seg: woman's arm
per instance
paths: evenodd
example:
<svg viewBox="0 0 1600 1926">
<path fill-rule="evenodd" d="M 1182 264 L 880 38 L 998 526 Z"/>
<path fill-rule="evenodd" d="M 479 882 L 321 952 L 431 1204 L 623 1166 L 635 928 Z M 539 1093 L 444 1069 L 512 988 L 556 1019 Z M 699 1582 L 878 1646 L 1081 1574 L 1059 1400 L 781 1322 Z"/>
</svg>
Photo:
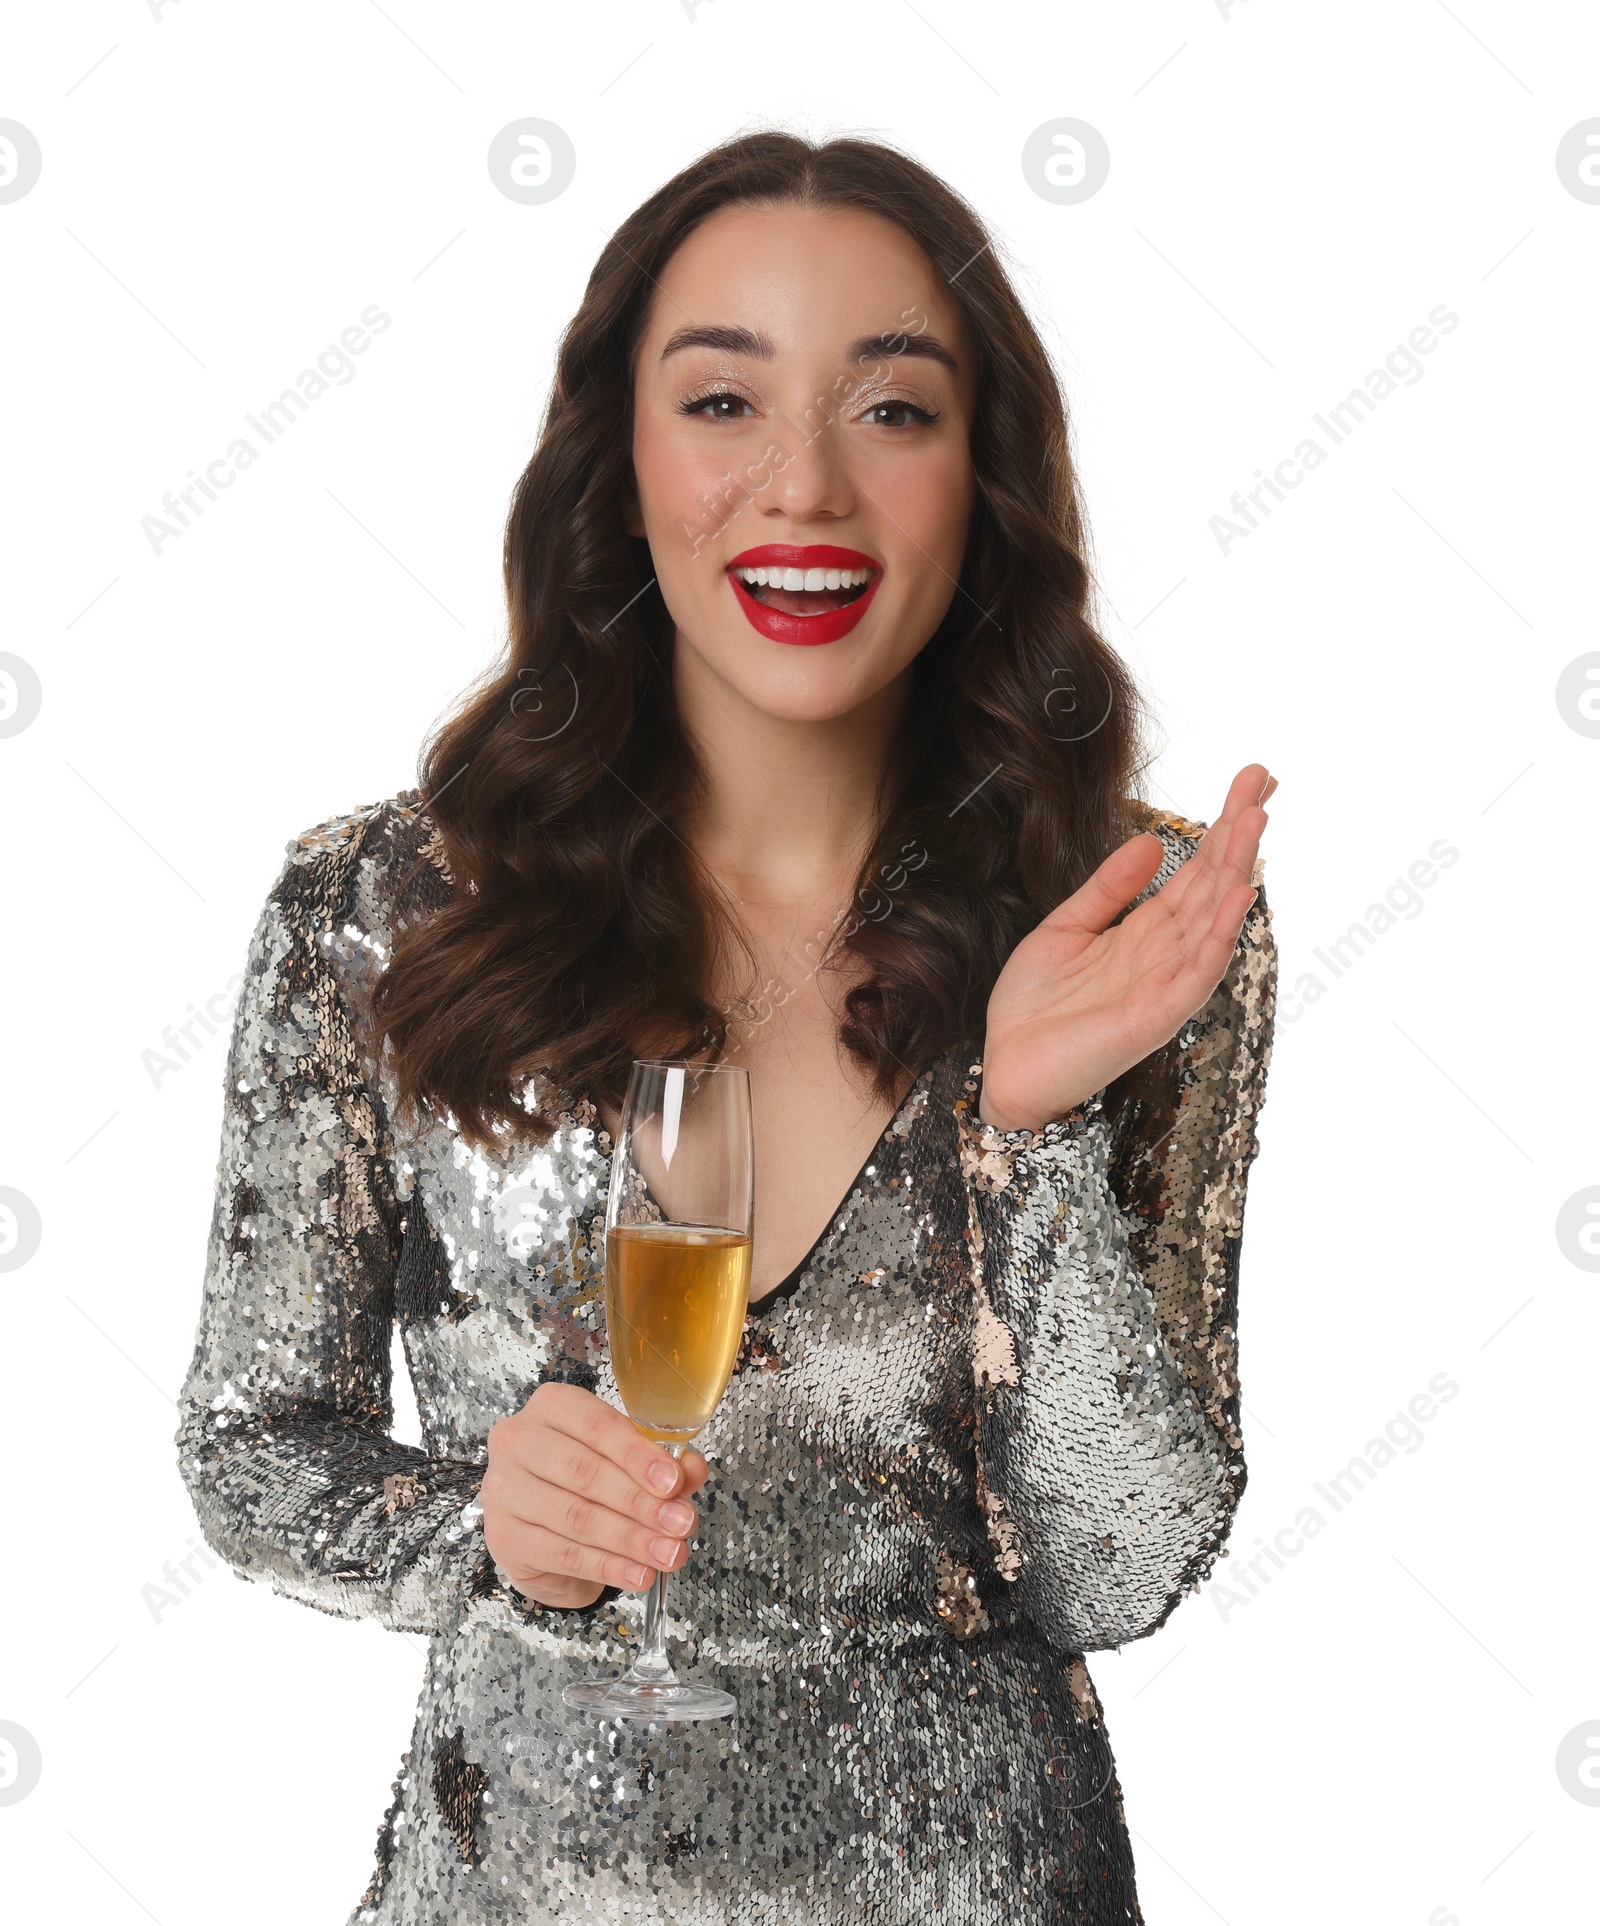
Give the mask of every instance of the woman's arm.
<svg viewBox="0 0 1600 1926">
<path fill-rule="evenodd" d="M 217 1190 L 196 1345 L 181 1397 L 180 1466 L 208 1543 L 242 1574 L 331 1613 L 375 1618 L 396 1630 L 441 1630 L 470 1590 L 493 1590 L 496 1580 L 480 1526 L 460 1517 L 484 1477 L 482 1463 L 440 1459 L 391 1439 L 390 1344 L 395 1275 L 408 1218 L 389 1154 L 387 1119 L 369 1082 L 331 953 L 351 912 L 364 820 L 359 817 L 308 835 L 294 846 L 255 929 L 231 1040 Z"/>
<path fill-rule="evenodd" d="M 1066 1650 L 1096 1650 L 1149 1634 L 1208 1572 L 1225 1539 L 1244 1483 L 1233 1328 L 1242 1214 L 1271 1044 L 1277 957 L 1264 892 L 1249 910 L 1220 983 L 1163 1052 L 1161 1084 L 1108 1113 L 1103 1089 L 1035 1132 L 983 1125 L 976 1073 L 958 1113 L 978 1284 L 979 1471 L 996 1557 L 1042 1629 Z M 1194 851 L 1195 838 L 1168 826 L 1162 841 L 1182 859 Z"/>
<path fill-rule="evenodd" d="M 493 1597 L 523 1619 L 593 1612 L 680 1562 L 699 1515 L 689 1500 L 709 1471 L 696 1451 L 675 1461 L 594 1394 L 555 1382 L 539 1384 L 521 1410 L 503 1415 L 472 1460 L 437 1458 L 391 1439 L 390 1340 L 397 1288 L 415 1295 L 436 1282 L 438 1243 L 416 1196 L 397 1181 L 386 1117 L 348 1007 L 341 968 L 377 968 L 368 939 L 384 868 L 416 858 L 421 828 L 406 811 L 382 816 L 382 806 L 314 830 L 296 843 L 256 926 L 231 1044 L 220 1168 L 197 1343 L 181 1399 L 180 1465 L 209 1543 L 241 1573 L 334 1614 L 373 1617 L 396 1630 L 443 1631 L 468 1597 Z"/>
</svg>

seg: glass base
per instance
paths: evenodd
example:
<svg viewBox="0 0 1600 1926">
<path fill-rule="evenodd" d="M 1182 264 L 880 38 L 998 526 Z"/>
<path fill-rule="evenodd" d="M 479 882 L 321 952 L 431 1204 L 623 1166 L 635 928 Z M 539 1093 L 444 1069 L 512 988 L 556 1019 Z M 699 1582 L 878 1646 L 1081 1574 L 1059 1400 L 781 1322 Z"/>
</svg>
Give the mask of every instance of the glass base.
<svg viewBox="0 0 1600 1926">
<path fill-rule="evenodd" d="M 677 1682 L 636 1682 L 620 1677 L 566 1685 L 562 1693 L 563 1703 L 597 1717 L 630 1718 L 649 1720 L 691 1721 L 731 1717 L 737 1709 L 735 1697 L 715 1687 Z"/>
</svg>

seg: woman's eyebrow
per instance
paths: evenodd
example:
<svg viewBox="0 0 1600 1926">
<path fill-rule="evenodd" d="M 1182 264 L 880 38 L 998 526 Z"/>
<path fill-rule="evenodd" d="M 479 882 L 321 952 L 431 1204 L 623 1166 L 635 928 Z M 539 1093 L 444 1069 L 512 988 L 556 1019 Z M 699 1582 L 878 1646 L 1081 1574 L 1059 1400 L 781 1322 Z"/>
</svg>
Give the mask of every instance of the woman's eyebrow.
<svg viewBox="0 0 1600 1926">
<path fill-rule="evenodd" d="M 674 353 L 703 346 L 726 353 L 767 360 L 774 358 L 775 350 L 768 336 L 739 326 L 697 324 L 676 330 L 665 343 L 660 358 L 663 362 Z M 925 330 L 915 334 L 893 331 L 861 337 L 847 345 L 844 359 L 861 362 L 900 355 L 930 359 L 946 367 L 953 376 L 961 372 L 953 352 L 936 336 Z"/>
</svg>

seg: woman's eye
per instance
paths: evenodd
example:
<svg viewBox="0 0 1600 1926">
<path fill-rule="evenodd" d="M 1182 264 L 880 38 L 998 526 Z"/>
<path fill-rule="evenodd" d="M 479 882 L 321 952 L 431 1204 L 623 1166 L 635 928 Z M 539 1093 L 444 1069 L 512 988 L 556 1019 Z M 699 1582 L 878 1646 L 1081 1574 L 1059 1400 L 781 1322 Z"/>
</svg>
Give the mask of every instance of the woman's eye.
<svg viewBox="0 0 1600 1926">
<path fill-rule="evenodd" d="M 684 415 L 703 414 L 712 420 L 731 420 L 741 418 L 733 411 L 740 407 L 750 407 L 746 398 L 728 391 L 721 391 L 692 399 L 681 404 L 681 411 Z"/>
<path fill-rule="evenodd" d="M 896 428 L 910 425 L 902 420 L 873 420 L 886 412 L 890 414 L 899 413 L 910 416 L 920 425 L 930 425 L 939 418 L 933 413 L 905 400 L 887 400 L 874 405 L 867 410 L 865 418 L 874 425 Z"/>
</svg>

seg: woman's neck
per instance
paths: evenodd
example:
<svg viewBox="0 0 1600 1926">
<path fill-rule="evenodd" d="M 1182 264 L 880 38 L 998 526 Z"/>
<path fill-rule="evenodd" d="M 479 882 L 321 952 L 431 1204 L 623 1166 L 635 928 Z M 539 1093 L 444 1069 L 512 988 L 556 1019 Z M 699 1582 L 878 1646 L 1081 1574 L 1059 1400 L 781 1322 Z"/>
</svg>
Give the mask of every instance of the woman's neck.
<svg viewBox="0 0 1600 1926">
<path fill-rule="evenodd" d="M 846 715 L 815 721 L 776 717 L 755 708 L 693 651 L 680 645 L 674 652 L 674 684 L 680 720 L 704 774 L 704 789 L 680 826 L 697 859 L 735 902 L 752 936 L 771 920 L 847 903 L 876 829 L 884 784 L 910 698 L 911 671 Z"/>
</svg>

